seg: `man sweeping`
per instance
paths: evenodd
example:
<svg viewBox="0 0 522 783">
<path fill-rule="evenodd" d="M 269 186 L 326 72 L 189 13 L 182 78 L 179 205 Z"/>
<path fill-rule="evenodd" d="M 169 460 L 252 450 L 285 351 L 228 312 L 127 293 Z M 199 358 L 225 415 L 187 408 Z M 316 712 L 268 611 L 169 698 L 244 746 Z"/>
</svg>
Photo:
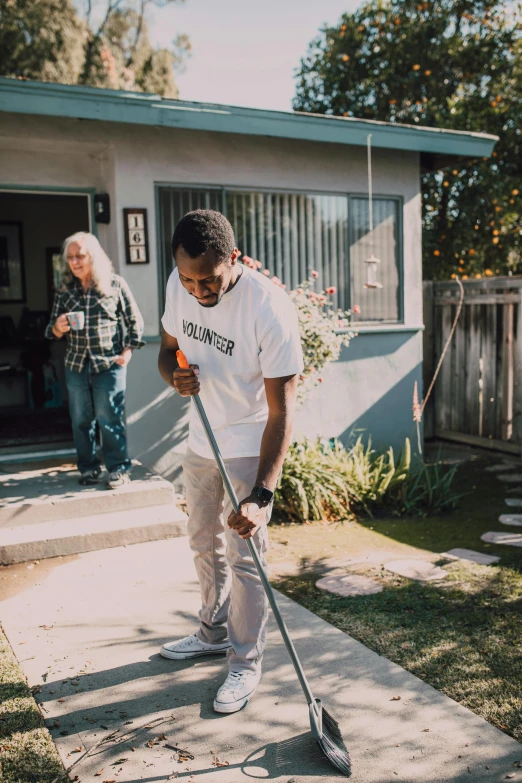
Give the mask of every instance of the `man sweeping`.
<svg viewBox="0 0 522 783">
<path fill-rule="evenodd" d="M 238 498 L 242 499 L 238 513 L 234 513 L 199 419 L 191 405 L 188 445 L 183 463 L 189 519 L 188 531 L 201 589 L 200 627 L 195 634 L 164 645 L 160 654 L 173 660 L 228 654 L 229 674 L 214 699 L 214 710 L 227 714 L 241 709 L 250 701 L 260 680 L 268 614 L 266 596 L 245 539 L 251 538 L 266 568 L 267 530 L 275 488 L 290 441 L 297 391 L 297 382 L 303 363 L 296 311 L 288 295 L 264 276 L 240 264 L 232 226 L 222 214 L 208 209 L 188 213 L 176 226 L 171 246 L 176 265 L 167 284 L 165 312 L 162 321 L 162 338 L 158 366 L 163 379 L 184 397 L 199 393 Z M 190 369 L 180 368 L 175 357 L 180 348 L 190 361 Z"/>
</svg>

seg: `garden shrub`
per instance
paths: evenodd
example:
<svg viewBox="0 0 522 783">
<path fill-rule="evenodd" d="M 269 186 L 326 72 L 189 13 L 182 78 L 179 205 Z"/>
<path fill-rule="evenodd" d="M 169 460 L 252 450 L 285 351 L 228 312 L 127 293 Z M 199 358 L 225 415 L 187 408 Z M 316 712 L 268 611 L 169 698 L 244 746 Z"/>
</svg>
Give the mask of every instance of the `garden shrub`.
<svg viewBox="0 0 522 783">
<path fill-rule="evenodd" d="M 458 497 L 452 487 L 457 467 L 446 468 L 438 462 L 428 465 L 417 459 L 412 460 L 410 441 L 406 438 L 404 447 L 396 459 L 392 447 L 384 452 L 377 452 L 361 436 L 347 449 L 337 440 L 327 441 L 318 438 L 315 442 L 305 440 L 291 444 L 275 497 L 275 518 L 285 518 L 295 522 L 317 521 L 323 519 L 339 520 L 354 517 L 373 516 L 379 514 L 406 515 L 426 515 L 439 513 L 455 508 Z"/>
</svg>

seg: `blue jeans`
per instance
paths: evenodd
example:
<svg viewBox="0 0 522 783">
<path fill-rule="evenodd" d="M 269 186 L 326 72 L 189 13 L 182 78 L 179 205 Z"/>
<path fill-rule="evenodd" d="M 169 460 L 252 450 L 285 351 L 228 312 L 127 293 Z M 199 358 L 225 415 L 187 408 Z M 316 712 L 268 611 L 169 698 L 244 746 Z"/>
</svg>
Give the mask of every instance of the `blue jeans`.
<svg viewBox="0 0 522 783">
<path fill-rule="evenodd" d="M 86 362 L 82 372 L 74 372 L 65 367 L 67 388 L 69 397 L 69 408 L 72 422 L 73 436 L 78 459 L 78 469 L 82 472 L 99 468 L 100 464 L 96 451 L 96 420 L 99 425 L 102 438 L 102 449 L 105 465 L 109 472 L 117 470 L 130 471 L 131 465 L 127 451 L 126 431 L 124 417 L 125 405 L 126 368 L 115 364 L 108 370 L 97 373 L 91 371 L 90 363 Z"/>
</svg>

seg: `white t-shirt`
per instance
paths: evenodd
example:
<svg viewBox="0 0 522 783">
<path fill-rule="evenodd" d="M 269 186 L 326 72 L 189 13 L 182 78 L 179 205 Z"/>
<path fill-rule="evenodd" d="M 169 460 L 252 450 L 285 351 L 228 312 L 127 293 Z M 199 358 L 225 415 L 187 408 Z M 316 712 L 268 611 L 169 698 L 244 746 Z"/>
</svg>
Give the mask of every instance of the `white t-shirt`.
<svg viewBox="0 0 522 783">
<path fill-rule="evenodd" d="M 300 373 L 304 366 L 296 311 L 287 293 L 258 272 L 243 267 L 240 279 L 215 307 L 202 307 L 183 287 L 176 268 L 170 275 L 167 286 L 165 312 L 161 321 L 165 331 L 177 340 L 189 363 L 199 365 L 200 396 L 221 452 L 224 458 L 259 456 L 261 440 L 268 416 L 268 409 L 263 378 L 278 378 Z M 194 453 L 207 458 L 213 457 L 195 408 L 191 404 L 188 446 Z"/>
</svg>

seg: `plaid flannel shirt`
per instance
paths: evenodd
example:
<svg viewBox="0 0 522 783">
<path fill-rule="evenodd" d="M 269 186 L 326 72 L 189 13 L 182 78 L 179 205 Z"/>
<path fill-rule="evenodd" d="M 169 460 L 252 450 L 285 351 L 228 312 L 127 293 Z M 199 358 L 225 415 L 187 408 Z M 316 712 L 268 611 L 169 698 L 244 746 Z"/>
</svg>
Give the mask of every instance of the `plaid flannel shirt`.
<svg viewBox="0 0 522 783">
<path fill-rule="evenodd" d="M 50 318 L 45 334 L 48 339 L 57 339 L 52 330 L 57 318 L 64 313 L 79 311 L 85 312 L 85 327 L 81 330 L 71 330 L 66 333 L 67 345 L 65 364 L 68 369 L 75 372 L 81 372 L 87 360 L 91 362 L 92 370 L 96 373 L 109 369 L 125 347 L 140 348 L 145 344 L 142 340 L 144 326 L 142 317 L 135 300 L 126 281 L 118 275 L 112 275 L 112 295 L 106 296 L 92 287 L 85 291 L 80 281 L 75 278 L 70 285 L 56 292 Z M 124 341 L 122 320 L 126 324 L 127 335 Z"/>
</svg>

